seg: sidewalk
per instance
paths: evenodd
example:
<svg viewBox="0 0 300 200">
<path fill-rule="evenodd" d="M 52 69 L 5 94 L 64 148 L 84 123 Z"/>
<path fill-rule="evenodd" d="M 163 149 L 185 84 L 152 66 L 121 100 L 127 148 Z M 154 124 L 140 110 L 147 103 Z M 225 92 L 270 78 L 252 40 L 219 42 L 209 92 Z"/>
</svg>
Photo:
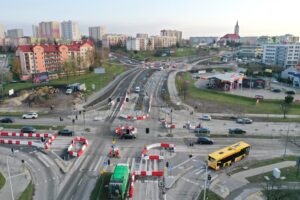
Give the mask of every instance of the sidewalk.
<svg viewBox="0 0 300 200">
<path fill-rule="evenodd" d="M 232 175 L 231 177 L 243 182 L 248 183 L 250 182 L 245 179 L 248 177 L 255 176 L 259 174 L 261 174 L 272 171 L 275 168 L 279 168 L 279 169 L 288 167 L 293 166 L 296 164 L 295 161 L 285 161 L 283 162 L 277 163 L 270 165 L 265 166 L 252 169 L 247 170 L 242 172 L 237 173 Z"/>
<path fill-rule="evenodd" d="M 245 178 L 261 174 L 272 171 L 275 168 L 284 168 L 288 167 L 293 166 L 295 165 L 295 161 L 285 161 L 283 162 L 277 163 L 270 165 L 260 167 L 243 171 L 232 175 L 230 176 L 224 174 L 220 175 L 218 179 L 213 182 L 210 189 L 217 194 L 223 198 L 230 199 L 261 199 L 261 196 L 259 192 L 261 187 L 255 183 L 250 183 Z"/>
</svg>

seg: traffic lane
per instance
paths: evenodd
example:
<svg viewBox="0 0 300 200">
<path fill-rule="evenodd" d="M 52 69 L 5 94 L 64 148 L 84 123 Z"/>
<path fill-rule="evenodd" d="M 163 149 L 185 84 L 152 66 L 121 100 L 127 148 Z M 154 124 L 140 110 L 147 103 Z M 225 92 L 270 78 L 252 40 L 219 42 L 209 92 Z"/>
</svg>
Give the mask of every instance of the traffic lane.
<svg viewBox="0 0 300 200">
<path fill-rule="evenodd" d="M 137 180 L 134 184 L 134 194 L 133 199 L 136 200 L 158 200 L 159 198 L 159 193 L 160 193 L 158 185 L 158 181 L 154 180 Z"/>
</svg>

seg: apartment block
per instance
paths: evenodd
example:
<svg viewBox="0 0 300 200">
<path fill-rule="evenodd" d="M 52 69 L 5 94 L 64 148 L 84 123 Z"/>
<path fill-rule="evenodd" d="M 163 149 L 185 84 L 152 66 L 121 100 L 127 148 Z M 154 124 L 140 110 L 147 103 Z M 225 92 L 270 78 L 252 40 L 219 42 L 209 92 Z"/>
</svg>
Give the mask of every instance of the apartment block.
<svg viewBox="0 0 300 200">
<path fill-rule="evenodd" d="M 70 21 L 63 21 L 61 24 L 61 36 L 63 40 L 76 41 L 80 40 L 81 39 L 81 35 L 78 23 L 73 21 L 72 21 L 68 20 Z"/>
<path fill-rule="evenodd" d="M 24 36 L 23 31 L 23 29 L 9 29 L 11 30 L 7 30 L 7 37 L 10 38 L 20 38 Z"/>
<path fill-rule="evenodd" d="M 97 26 L 95 27 L 89 27 L 89 37 L 94 41 L 101 41 L 103 40 L 103 36 L 107 33 L 107 31 L 106 27 L 102 26 Z"/>
<path fill-rule="evenodd" d="M 263 63 L 269 65 L 277 65 L 286 67 L 286 68 L 297 65 L 299 63 L 300 53 L 300 45 L 299 43 L 297 44 L 267 44 L 263 46 Z"/>
<path fill-rule="evenodd" d="M 136 38 L 130 37 L 126 40 L 126 50 L 129 51 L 140 51 L 140 38 Z"/>
<path fill-rule="evenodd" d="M 25 45 L 19 45 L 16 51 L 16 55 L 19 59 L 21 64 L 22 74 L 24 75 L 28 75 L 36 73 L 45 72 L 56 72 L 61 70 L 63 62 L 70 59 L 77 61 L 80 57 L 81 63 L 80 61 L 81 68 L 85 68 L 89 67 L 91 63 L 91 59 L 89 59 L 89 55 L 91 54 L 94 49 L 93 43 L 89 41 L 82 41 L 78 42 L 73 42 L 67 45 L 61 44 L 55 45 L 49 44 Z"/>
<path fill-rule="evenodd" d="M 160 48 L 164 48 L 176 46 L 177 40 L 178 39 L 174 36 L 153 36 L 150 38 L 153 38 L 154 43 L 154 47 L 155 49 Z"/>
<path fill-rule="evenodd" d="M 128 37 L 127 35 L 119 34 L 107 34 L 103 36 L 102 43 L 103 47 L 105 47 L 109 48 L 115 46 L 125 47 L 126 45 L 126 41 Z"/>
<path fill-rule="evenodd" d="M 5 38 L 5 33 L 4 28 L 0 23 L 0 38 Z"/>
<path fill-rule="evenodd" d="M 176 37 L 176 42 L 181 42 L 182 38 L 182 33 L 181 31 L 173 30 L 164 30 L 166 29 L 160 31 L 161 35 L 161 36 Z"/>
<path fill-rule="evenodd" d="M 40 38 L 56 39 L 60 39 L 61 37 L 61 26 L 59 22 L 53 21 L 49 21 L 51 22 L 40 22 L 39 25 L 39 34 L 38 34 Z"/>
</svg>

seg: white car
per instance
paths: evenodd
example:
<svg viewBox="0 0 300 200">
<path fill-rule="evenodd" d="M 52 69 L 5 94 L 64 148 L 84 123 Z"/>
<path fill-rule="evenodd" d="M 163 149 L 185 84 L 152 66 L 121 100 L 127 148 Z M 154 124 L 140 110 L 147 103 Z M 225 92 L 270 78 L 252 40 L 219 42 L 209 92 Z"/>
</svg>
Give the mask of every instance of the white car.
<svg viewBox="0 0 300 200">
<path fill-rule="evenodd" d="M 32 112 L 24 114 L 22 116 L 23 119 L 34 119 L 38 118 L 38 114 L 35 112 Z"/>
<path fill-rule="evenodd" d="M 211 119 L 212 119 L 210 115 L 204 115 L 200 117 L 200 120 L 211 121 Z"/>
<path fill-rule="evenodd" d="M 73 90 L 72 92 L 72 89 L 67 89 L 66 92 L 66 94 L 72 94 Z"/>
<path fill-rule="evenodd" d="M 138 86 L 135 88 L 135 92 L 138 93 L 141 91 L 140 87 Z"/>
</svg>

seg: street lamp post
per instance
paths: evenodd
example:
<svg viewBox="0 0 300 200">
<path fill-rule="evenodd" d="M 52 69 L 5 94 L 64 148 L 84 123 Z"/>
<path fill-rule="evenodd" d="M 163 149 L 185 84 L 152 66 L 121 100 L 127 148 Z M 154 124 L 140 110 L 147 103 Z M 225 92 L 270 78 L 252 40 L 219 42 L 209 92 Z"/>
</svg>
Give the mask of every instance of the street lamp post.
<svg viewBox="0 0 300 200">
<path fill-rule="evenodd" d="M 289 134 L 290 125 L 289 123 L 287 132 L 286 137 L 285 148 L 283 158 L 285 158 L 286 154 L 287 147 Z"/>
<path fill-rule="evenodd" d="M 206 192 L 207 186 L 208 172 L 208 163 L 205 163 L 206 173 L 205 183 L 204 192 L 204 200 L 206 200 Z"/>
<path fill-rule="evenodd" d="M 85 129 L 85 114 L 86 110 L 83 110 L 83 114 L 84 124 L 84 131 Z"/>
</svg>

